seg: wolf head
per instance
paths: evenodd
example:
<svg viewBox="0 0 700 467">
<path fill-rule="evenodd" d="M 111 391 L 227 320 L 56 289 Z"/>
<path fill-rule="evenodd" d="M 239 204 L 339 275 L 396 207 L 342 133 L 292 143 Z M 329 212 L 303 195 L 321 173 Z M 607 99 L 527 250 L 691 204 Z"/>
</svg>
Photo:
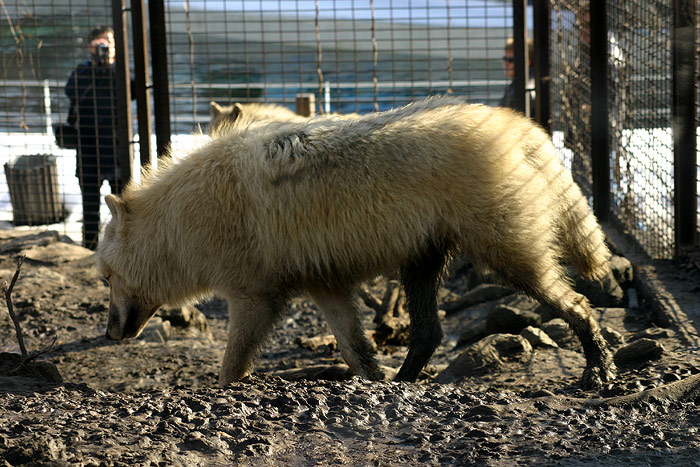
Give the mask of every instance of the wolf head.
<svg viewBox="0 0 700 467">
<path fill-rule="evenodd" d="M 127 239 L 129 231 L 129 211 L 124 200 L 116 196 L 109 195 L 104 199 L 112 214 L 112 219 L 106 227 L 103 238 L 99 243 L 97 256 L 99 269 L 104 278 L 109 282 L 110 290 L 110 299 L 109 314 L 106 334 L 108 338 L 118 340 L 136 337 L 162 304 L 155 300 L 146 288 L 147 281 L 142 277 L 147 273 L 139 263 L 137 250 L 130 248 Z"/>
<path fill-rule="evenodd" d="M 223 106 L 211 100 L 210 105 L 210 121 L 207 132 L 211 136 L 217 136 L 220 132 L 221 128 L 229 125 L 233 125 L 240 115 L 244 113 L 242 105 L 238 103 L 227 106 Z"/>
<path fill-rule="evenodd" d="M 300 122 L 307 120 L 307 118 L 296 114 L 287 108 L 282 106 L 272 104 L 250 103 L 248 104 L 236 103 L 226 106 L 222 106 L 211 100 L 210 105 L 210 121 L 207 132 L 211 137 L 216 138 L 226 133 L 230 128 L 241 127 L 257 123 L 272 122 L 285 122 L 289 121 Z"/>
</svg>

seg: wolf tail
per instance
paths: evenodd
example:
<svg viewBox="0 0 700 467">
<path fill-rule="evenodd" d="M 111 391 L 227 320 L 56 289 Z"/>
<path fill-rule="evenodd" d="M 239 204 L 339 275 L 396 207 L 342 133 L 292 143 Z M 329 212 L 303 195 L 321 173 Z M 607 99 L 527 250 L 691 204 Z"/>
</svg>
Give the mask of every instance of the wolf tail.
<svg viewBox="0 0 700 467">
<path fill-rule="evenodd" d="M 560 218 L 560 240 L 566 257 L 578 270 L 580 274 L 591 280 L 601 280 L 610 272 L 610 252 L 605 242 L 603 232 L 580 189 L 570 177 L 564 192 L 565 201 Z"/>
</svg>

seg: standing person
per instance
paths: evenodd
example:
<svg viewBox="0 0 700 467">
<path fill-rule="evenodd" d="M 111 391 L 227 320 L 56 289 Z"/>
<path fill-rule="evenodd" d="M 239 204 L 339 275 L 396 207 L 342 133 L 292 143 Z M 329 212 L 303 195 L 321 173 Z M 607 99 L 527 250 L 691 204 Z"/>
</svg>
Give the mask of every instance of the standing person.
<svg viewBox="0 0 700 467">
<path fill-rule="evenodd" d="M 112 193 L 119 193 L 130 175 L 121 173 L 119 165 L 117 136 L 116 93 L 116 51 L 113 30 L 108 26 L 101 26 L 92 30 L 88 37 L 89 60 L 77 66 L 69 78 L 65 87 L 65 92 L 70 101 L 68 123 L 76 127 L 78 131 L 77 160 L 76 174 L 79 180 L 82 195 L 83 215 L 83 246 L 92 249 L 96 248 L 99 229 L 100 188 L 104 180 L 109 181 Z"/>
<path fill-rule="evenodd" d="M 499 102 L 499 106 L 513 108 L 515 101 L 515 91 L 513 81 L 515 77 L 514 54 L 514 40 L 512 37 L 507 39 L 504 51 L 504 58 L 503 56 L 505 74 L 507 79 L 512 80 L 506 88 L 502 97 Z M 534 57 L 534 44 L 532 40 L 528 38 L 527 42 L 528 64 L 529 62 L 528 74 L 528 79 L 526 83 L 526 95 L 530 105 L 529 106 L 530 111 L 534 110 L 535 88 L 535 83 L 532 66 Z"/>
</svg>

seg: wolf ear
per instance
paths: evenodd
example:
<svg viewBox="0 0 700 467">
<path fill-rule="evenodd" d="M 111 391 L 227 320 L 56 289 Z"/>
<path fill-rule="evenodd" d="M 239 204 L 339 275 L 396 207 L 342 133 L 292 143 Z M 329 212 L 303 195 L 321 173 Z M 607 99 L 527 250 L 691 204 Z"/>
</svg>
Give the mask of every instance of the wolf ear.
<svg viewBox="0 0 700 467">
<path fill-rule="evenodd" d="M 240 103 L 235 103 L 231 111 L 227 116 L 227 120 L 231 122 L 233 122 L 239 118 L 239 117 L 243 112 L 243 108 Z"/>
<path fill-rule="evenodd" d="M 110 211 L 113 218 L 119 223 L 123 222 L 123 221 L 128 213 L 128 210 L 125 201 L 121 198 L 114 195 L 110 194 L 105 196 L 105 201 Z"/>
<path fill-rule="evenodd" d="M 223 113 L 223 107 L 218 104 L 214 101 L 210 101 L 210 114 L 211 118 L 214 118 L 218 116 L 222 113 Z"/>
</svg>

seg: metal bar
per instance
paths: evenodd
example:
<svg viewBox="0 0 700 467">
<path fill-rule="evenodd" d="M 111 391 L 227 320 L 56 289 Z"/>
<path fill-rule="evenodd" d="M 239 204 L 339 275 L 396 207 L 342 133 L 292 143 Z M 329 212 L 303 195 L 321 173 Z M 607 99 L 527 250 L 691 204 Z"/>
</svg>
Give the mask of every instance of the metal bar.
<svg viewBox="0 0 700 467">
<path fill-rule="evenodd" d="M 526 89 L 528 64 L 529 59 L 527 51 L 527 35 L 526 14 L 527 0 L 513 0 L 513 35 L 514 41 L 513 45 L 514 61 L 514 77 L 513 81 L 514 91 L 514 97 L 513 108 L 524 113 L 525 115 L 529 115 L 529 103 L 525 93 Z"/>
<path fill-rule="evenodd" d="M 168 69 L 164 0 L 148 0 L 150 26 L 151 60 L 153 72 L 153 96 L 157 154 L 159 158 L 167 156 L 171 138 L 171 124 L 169 98 Z"/>
<path fill-rule="evenodd" d="M 378 80 L 377 76 L 378 54 L 378 50 L 376 36 L 377 29 L 375 8 L 373 0 L 370 0 L 371 18 L 371 35 L 372 53 L 373 57 L 372 62 L 372 80 L 374 84 L 374 89 L 373 102 L 375 111 L 379 111 L 378 96 Z"/>
<path fill-rule="evenodd" d="M 550 6 L 548 0 L 537 0 L 533 2 L 534 56 L 534 68 L 536 96 L 535 101 L 534 118 L 547 132 L 551 134 L 551 119 L 550 108 L 551 104 L 550 95 L 550 85 L 551 81 L 550 70 L 550 29 L 552 24 L 550 14 Z"/>
<path fill-rule="evenodd" d="M 318 0 L 315 1 L 315 20 L 314 27 L 316 43 L 316 71 L 318 78 L 318 95 L 320 101 L 325 101 L 324 94 L 324 77 L 322 69 L 323 55 L 322 44 L 319 25 L 320 7 Z M 322 114 L 328 113 L 323 105 L 319 105 L 319 113 Z M 299 95 L 297 95 L 297 105 L 299 105 Z"/>
<path fill-rule="evenodd" d="M 140 156 L 141 168 L 145 167 L 151 164 L 151 110 L 148 53 L 148 45 L 146 39 L 147 22 L 144 15 L 145 5 L 145 0 L 131 0 L 133 49 L 134 53 L 134 92 L 137 104 L 137 110 Z"/>
<path fill-rule="evenodd" d="M 593 206 L 595 215 L 602 221 L 608 221 L 610 210 L 610 176 L 609 139 L 608 88 L 608 50 L 606 0 L 591 0 L 589 6 L 591 19 L 596 19 L 590 21 L 590 53 L 591 75 L 591 148 Z"/>
<path fill-rule="evenodd" d="M 431 80 L 382 81 L 377 84 L 379 88 L 410 87 L 442 87 L 457 86 L 461 87 L 476 86 L 493 86 L 501 90 L 510 81 L 499 79 L 479 79 L 475 80 Z M 210 83 L 198 86 L 198 88 L 217 89 L 260 89 L 289 87 L 288 83 L 279 82 L 257 83 L 235 83 Z M 16 86 L 39 87 L 44 86 L 44 80 L 5 80 L 0 82 L 0 88 Z M 361 82 L 356 83 L 344 82 L 333 83 L 332 87 L 345 89 L 356 88 L 374 88 L 375 83 L 371 81 Z M 670 77 L 664 78 L 659 75 L 651 75 L 643 77 L 631 77 L 632 82 L 653 79 L 670 79 Z M 302 83 L 302 89 L 318 90 L 317 82 Z M 49 80 L 50 87 L 62 87 L 65 83 L 61 80 Z M 173 83 L 170 88 L 190 88 L 190 83 Z"/>
<path fill-rule="evenodd" d="M 129 60 L 129 48 L 126 40 L 128 27 L 126 18 L 127 10 L 125 4 L 126 0 L 112 0 L 113 29 L 116 48 L 116 84 L 117 101 L 116 110 L 117 116 L 118 160 L 121 173 L 121 179 L 125 183 L 131 178 L 132 172 L 133 148 L 132 142 L 133 138 L 132 117 L 130 102 L 131 98 Z M 118 191 L 124 188 L 119 186 Z"/>
<path fill-rule="evenodd" d="M 427 88 L 434 87 L 449 87 L 450 85 L 459 87 L 478 86 L 494 86 L 500 90 L 511 81 L 506 80 L 497 80 L 438 80 L 430 81 L 426 80 L 406 81 L 387 81 L 375 83 L 372 81 L 342 82 L 334 83 L 332 86 L 338 89 L 365 89 L 377 87 L 380 88 L 423 87 Z M 216 89 L 251 89 L 288 88 L 290 84 L 281 82 L 268 82 L 266 83 L 210 83 L 198 86 L 199 88 Z M 318 87 L 317 83 L 307 82 L 300 85 L 301 88 L 316 91 Z M 173 88 L 189 88 L 192 86 L 188 83 L 175 83 L 170 86 Z"/>
<path fill-rule="evenodd" d="M 697 154 L 696 129 L 697 103 L 695 85 L 696 56 L 695 41 L 696 13 L 694 0 L 673 0 L 672 58 L 672 123 L 674 146 L 675 219 L 675 255 L 680 255 L 685 249 L 696 244 L 697 216 L 696 212 L 697 194 L 696 174 Z"/>
</svg>

